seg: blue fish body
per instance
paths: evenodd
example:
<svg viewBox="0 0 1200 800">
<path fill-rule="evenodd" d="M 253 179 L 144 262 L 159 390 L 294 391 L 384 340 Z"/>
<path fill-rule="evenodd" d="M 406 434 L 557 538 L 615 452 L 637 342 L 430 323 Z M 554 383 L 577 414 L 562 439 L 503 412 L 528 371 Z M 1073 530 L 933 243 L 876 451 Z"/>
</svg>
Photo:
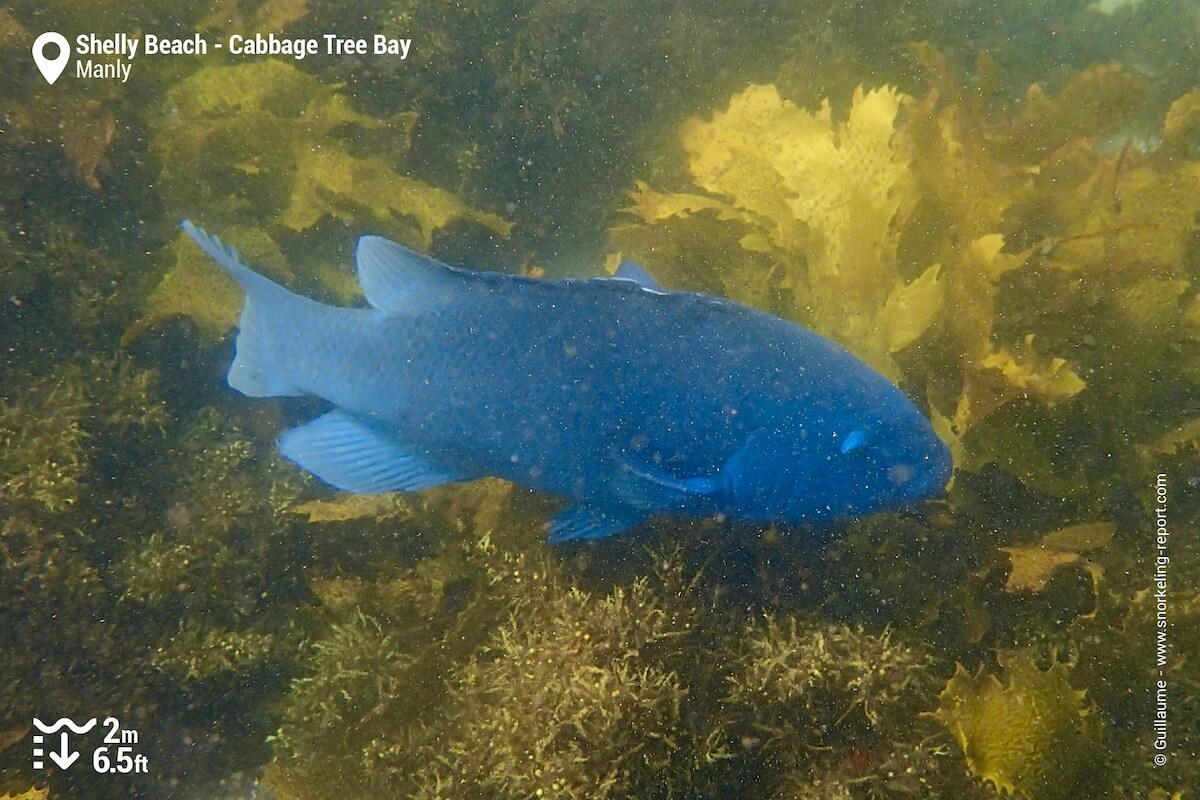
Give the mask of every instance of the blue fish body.
<svg viewBox="0 0 1200 800">
<path fill-rule="evenodd" d="M 893 385 L 838 345 L 796 324 L 730 301 L 696 293 L 662 291 L 636 265 L 625 265 L 616 279 L 547 280 L 452 268 L 379 237 L 362 237 L 355 252 L 360 282 L 371 309 L 331 307 L 293 294 L 241 264 L 236 253 L 186 221 L 184 230 L 237 280 L 247 294 L 228 383 L 248 396 L 318 395 L 336 408 L 281 437 L 281 453 L 333 486 L 351 492 L 413 491 L 448 482 L 495 476 L 576 501 L 550 523 L 550 542 L 605 537 L 660 514 L 796 524 L 863 515 L 931 498 L 942 490 L 952 472 L 949 451 L 914 405 Z"/>
</svg>

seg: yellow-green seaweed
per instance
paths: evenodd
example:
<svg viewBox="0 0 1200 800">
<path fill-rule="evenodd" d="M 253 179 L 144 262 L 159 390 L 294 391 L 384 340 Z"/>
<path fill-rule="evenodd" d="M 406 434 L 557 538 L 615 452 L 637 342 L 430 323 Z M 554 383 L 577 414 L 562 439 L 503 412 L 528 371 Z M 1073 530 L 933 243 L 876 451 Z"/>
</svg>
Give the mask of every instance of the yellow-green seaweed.
<svg viewBox="0 0 1200 800">
<path fill-rule="evenodd" d="M 349 302 L 359 291 L 351 270 L 333 264 L 329 253 L 310 246 L 294 250 L 290 270 L 280 252 L 288 242 L 330 220 L 347 224 L 347 241 L 367 227 L 427 250 L 436 233 L 457 220 L 471 221 L 499 236 L 507 236 L 511 225 L 497 215 L 471 208 L 454 194 L 402 174 L 401 163 L 408 152 L 417 115 L 407 110 L 382 119 L 356 111 L 340 85 L 329 85 L 283 61 L 267 60 L 228 66 L 204 66 L 168 89 L 164 111 L 155 126 L 151 144 L 161 166 L 160 180 L 178 218 L 190 217 L 242 247 L 252 264 L 275 268 L 287 284 L 298 279 L 318 286 L 342 302 Z M 178 236 L 164 249 L 165 275 L 147 299 L 143 314 L 126 338 L 175 315 L 192 318 L 202 334 L 214 339 L 231 329 L 238 305 L 228 281 L 198 264 L 195 249 Z"/>
<path fill-rule="evenodd" d="M 1057 661 L 1041 671 L 1029 652 L 1010 652 L 999 655 L 1004 681 L 982 670 L 973 676 L 960 664 L 944 689 L 935 715 L 954 735 L 965 756 L 967 767 L 978 779 L 992 783 L 999 791 L 1034 800 L 1053 800 L 1070 796 L 1095 756 L 1104 727 L 1081 691 L 1070 686 L 1070 665 Z"/>
<path fill-rule="evenodd" d="M 1173 358 L 1193 384 L 1200 361 L 1180 344 L 1198 340 L 1194 279 L 1187 265 L 1200 166 L 1190 145 L 1198 104 L 1192 92 L 1176 100 L 1166 115 L 1162 145 L 1153 151 L 1099 149 L 1095 138 L 1120 127 L 1142 109 L 1144 81 L 1111 64 L 1080 70 L 1054 92 L 1035 84 L 1017 109 L 999 98 L 995 64 L 981 55 L 974 84 L 961 77 L 938 49 L 924 42 L 912 48 L 929 88 L 923 97 L 885 88 L 856 90 L 848 103 L 826 100 L 815 113 L 796 106 L 774 85 L 752 85 L 711 116 L 686 120 L 678 134 L 690 182 L 669 193 L 637 180 L 628 212 L 637 220 L 612 227 L 610 242 L 626 256 L 642 259 L 678 285 L 732 296 L 812 326 L 842 343 L 927 402 L 935 427 L 951 446 L 958 469 L 975 472 L 994 464 L 1044 493 L 1078 496 L 1093 479 L 1064 467 L 1070 452 L 1046 443 L 1065 429 L 1107 418 L 1115 402 L 1132 413 L 1155 393 L 1154 365 Z M 1084 346 L 1067 320 L 1082 313 L 1091 320 Z"/>
<path fill-rule="evenodd" d="M 161 434 L 166 421 L 165 407 L 157 396 L 157 372 L 135 367 L 123 356 L 111 359 L 94 356 L 83 362 L 60 365 L 56 373 L 33 379 L 17 388 L 13 400 L 0 399 L 0 501 L 35 503 L 52 512 L 65 510 L 76 503 L 91 460 L 103 455 L 103 449 L 119 437 L 129 438 L 134 432 L 152 430 Z"/>
<path fill-rule="evenodd" d="M 741 668 L 730 677 L 729 701 L 742 704 L 756 713 L 780 714 L 796 723 L 798 731 L 808 727 L 819 735 L 823 727 L 856 723 L 871 728 L 880 726 L 887 716 L 910 714 L 931 687 L 930 658 L 924 649 L 893 641 L 889 630 L 877 635 L 843 625 L 803 625 L 793 616 L 784 622 L 769 616 L 745 642 Z"/>
</svg>

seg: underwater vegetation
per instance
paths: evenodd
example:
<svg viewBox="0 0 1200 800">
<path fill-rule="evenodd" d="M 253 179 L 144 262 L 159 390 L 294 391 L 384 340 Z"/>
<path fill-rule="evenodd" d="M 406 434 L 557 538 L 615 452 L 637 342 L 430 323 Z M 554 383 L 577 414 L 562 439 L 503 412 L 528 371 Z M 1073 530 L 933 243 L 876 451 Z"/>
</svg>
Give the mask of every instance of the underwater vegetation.
<svg viewBox="0 0 1200 800">
<path fill-rule="evenodd" d="M 946 782 L 950 775 L 946 743 L 937 741 L 936 730 L 919 714 L 928 703 L 933 684 L 932 660 L 922 644 L 906 645 L 893 640 L 890 630 L 872 634 L 862 629 L 793 616 L 785 620 L 771 616 L 747 632 L 736 668 L 726 677 L 729 691 L 723 702 L 727 728 L 738 735 L 737 742 L 778 785 L 774 797 L 855 796 L 855 792 L 886 796 L 919 793 Z"/>
<path fill-rule="evenodd" d="M 536 606 L 517 607 L 484 646 L 482 652 L 460 670 L 456 682 L 460 688 L 453 700 L 471 711 L 453 715 L 467 720 L 450 740 L 448 766 L 434 773 L 438 794 L 455 796 L 457 787 L 475 787 L 486 796 L 526 796 L 597 797 L 624 796 L 639 786 L 652 785 L 676 758 L 686 757 L 686 733 L 681 720 L 681 705 L 687 693 L 682 677 L 667 665 L 680 654 L 689 627 L 651 592 L 643 579 L 599 598 L 575 588 L 544 593 Z M 526 703 L 512 704 L 512 697 L 528 698 Z M 530 580 L 544 577 L 535 571 Z"/>
<path fill-rule="evenodd" d="M 955 449 L 959 467 L 974 470 L 992 462 L 1034 482 L 1058 470 L 1000 450 L 1018 444 L 971 432 L 1001 410 L 1035 415 L 1050 429 L 1066 403 L 1088 386 L 1080 371 L 1104 384 L 1115 365 L 1101 353 L 1085 353 L 1050 322 L 1062 313 L 1063 294 L 1022 295 L 1021 288 L 1062 284 L 1062 276 L 1094 275 L 1065 288 L 1079 308 L 1105 286 L 1111 299 L 1094 312 L 1092 340 L 1101 337 L 1109 348 L 1161 346 L 1163 335 L 1196 338 L 1184 300 L 1188 227 L 1198 205 L 1194 171 L 1169 153 L 1191 146 L 1193 93 L 1176 100 L 1165 116 L 1163 145 L 1148 155 L 1127 148 L 1099 156 L 1090 138 L 1120 124 L 1136 107 L 1140 81 L 1114 67 L 1093 68 L 1075 77 L 1052 100 L 1035 84 L 1019 117 L 1007 121 L 987 107 L 987 86 L 965 98 L 939 53 L 924 45 L 916 48 L 934 83 L 922 101 L 889 89 L 854 93 L 846 122 L 833 124 L 828 100 L 815 116 L 780 98 L 774 86 L 751 86 L 709 121 L 690 119 L 680 134 L 691 178 L 705 193 L 661 193 L 639 182 L 629 211 L 642 221 L 615 227 L 613 244 L 669 271 L 689 264 L 688 283 L 734 296 L 804 322 L 845 344 L 881 371 L 929 395 L 935 420 Z M 1136 382 L 1143 396 L 1161 359 L 1140 358 L 1141 375 L 1124 374 L 1126 403 Z M 1144 294 L 1165 302 L 1149 314 L 1130 314 L 1128 298 Z M 1053 353 L 1056 345 L 1069 348 L 1079 364 Z M 1016 319 L 997 330 L 1009 307 Z M 1054 307 L 1036 310 L 1050 298 Z"/>
<path fill-rule="evenodd" d="M 807 782 L 880 796 L 903 796 L 934 783 L 971 791 L 965 775 L 948 756 L 950 741 L 922 711 L 935 707 L 937 687 L 926 646 L 898 644 L 891 635 L 790 616 L 745 625 L 722 602 L 702 612 L 706 581 L 679 549 L 646 552 L 633 567 L 640 575 L 628 582 L 601 578 L 590 590 L 569 584 L 564 568 L 546 549 L 527 551 L 541 536 L 534 518 L 513 512 L 513 489 L 490 480 L 455 502 L 462 528 L 443 532 L 435 555 L 372 583 L 335 581 L 319 589 L 333 623 L 307 660 L 309 667 L 293 684 L 276 742 L 276 758 L 263 783 L 287 797 L 311 798 L 373 793 L 420 797 L 667 796 L 742 787 L 753 796 L 772 796 L 764 788 Z M 440 512 L 449 492 L 401 515 L 410 523 Z"/>
<path fill-rule="evenodd" d="M 1172 1 L 1099 10 L 1080 0 L 1003 6 L 913 0 L 893 9 L 833 2 L 582 6 L 563 0 L 458 5 L 419 1 L 17 2 L 0 12 L 0 98 L 0 597 L 0 798 L 217 797 L 229 775 L 246 776 L 241 796 L 482 798 L 561 797 L 1185 799 L 1200 781 L 1200 549 L 1200 470 L 1200 91 L 1194 42 L 1200 15 Z M 581 272 L 619 254 L 642 262 L 667 285 L 732 297 L 809 326 L 845 344 L 914 397 L 955 452 L 956 476 L 944 501 L 821 530 L 658 520 L 630 539 L 551 551 L 539 523 L 562 510 L 550 500 L 497 481 L 370 498 L 332 493 L 279 459 L 274 439 L 316 409 L 299 402 L 244 404 L 223 382 L 240 295 L 177 230 L 184 216 L 222 230 L 253 264 L 296 291 L 342 304 L 358 302 L 347 246 L 368 231 L 459 263 Z M 414 37 L 410 61 L 179 59 L 138 71 L 128 85 L 63 82 L 50 94 L 27 67 L 34 31 L 92 27 L 99 18 L 114 29 L 382 33 Z M 104 709 L 140 731 L 152 774 L 128 778 L 30 770 L 29 719 L 37 713 L 89 717 Z M 1157 613 L 1151 533 L 1159 473 L 1169 486 L 1168 762 L 1153 764 Z"/>
<path fill-rule="evenodd" d="M 1029 654 L 1009 653 L 1000 655 L 1004 682 L 990 674 L 970 675 L 960 666 L 941 694 L 937 717 L 954 734 L 965 755 L 970 773 L 992 784 L 1003 793 L 1048 798 L 1071 796 L 1083 769 L 1094 763 L 1101 729 L 1085 700 L 1085 692 L 1073 690 L 1069 682 L 1069 669 L 1065 663 L 1053 663 L 1045 672 L 1039 669 Z"/>
<path fill-rule="evenodd" d="M 600 5 L 558 0 L 487 0 L 472 4 L 469 13 L 435 0 L 360 1 L 362 31 L 417 37 L 425 54 L 406 63 L 330 64 L 326 77 L 349 84 L 370 80 L 374 104 L 400 104 L 421 114 L 414 157 L 426 178 L 453 187 L 474 204 L 501 209 L 521 227 L 523 246 L 541 262 L 554 261 L 559 269 L 574 269 L 572 257 L 601 243 L 605 215 L 648 148 L 678 116 L 718 97 L 734 85 L 731 62 L 753 72 L 787 51 L 803 7 L 778 0 L 758 0 L 742 5 L 674 0 L 652 6 L 629 0 Z M 316 7 L 297 29 L 317 32 L 344 18 L 333 9 Z"/>
<path fill-rule="evenodd" d="M 286 528 L 271 518 L 285 494 L 263 493 L 265 472 L 249 466 L 256 457 L 252 446 L 211 411 L 178 441 L 193 448 L 192 460 L 168 460 L 157 451 L 178 427 L 169 419 L 152 371 L 97 359 L 79 365 L 63 364 L 52 378 L 31 378 L 2 409 L 4 437 L 19 445 L 4 448 L 0 586 L 5 656 L 0 686 L 7 730 L 51 709 L 64 715 L 85 718 L 98 708 L 122 710 L 122 720 L 146 736 L 146 753 L 163 764 L 159 779 L 219 777 L 263 744 L 245 740 L 241 757 L 218 743 L 266 719 L 264 709 L 219 708 L 228 694 L 277 685 L 297 656 L 301 639 L 294 609 L 308 601 L 307 591 L 268 566 L 289 572 L 295 557 Z M 14 778 L 28 770 L 26 746 L 4 753 L 7 774 Z M 62 776 L 55 790 L 80 791 L 77 776 Z M 142 465 L 121 475 L 111 471 L 115 458 Z M 184 740 L 192 740 L 186 760 L 176 758 Z"/>
<path fill-rule="evenodd" d="M 163 170 L 160 177 L 179 217 L 196 217 L 211 225 L 228 222 L 227 237 L 252 261 L 275 269 L 273 277 L 288 283 L 305 281 L 346 302 L 358 291 L 351 276 L 326 251 L 297 248 L 291 259 L 285 258 L 280 244 L 295 244 L 295 235 L 326 221 L 358 221 L 427 250 L 434 234 L 458 219 L 470 219 L 503 237 L 511 227 L 497 215 L 468 208 L 456 195 L 396 172 L 409 147 L 416 114 L 402 111 L 382 120 L 356 111 L 345 95 L 295 67 L 276 60 L 242 65 L 201 68 L 168 89 L 166 101 L 168 111 L 155 133 L 152 144 Z M 233 326 L 236 293 L 232 285 L 212 280 L 207 267 L 181 234 L 162 252 L 166 272 L 147 300 L 146 310 L 131 335 L 166 319 L 185 314 L 208 336 L 220 336 Z M 261 130 L 281 131 L 281 136 L 258 137 Z"/>
<path fill-rule="evenodd" d="M 331 627 L 316 642 L 304 675 L 294 682 L 277 737 L 277 759 L 265 780 L 287 797 L 327 797 L 342 791 L 420 796 L 509 796 L 502 790 L 522 787 L 526 795 L 564 779 L 572 791 L 595 791 L 598 772 L 620 767 L 624 756 L 612 748 L 641 740 L 623 725 L 643 713 L 650 731 L 679 704 L 671 676 L 647 670 L 635 675 L 640 645 L 660 639 L 670 621 L 642 586 L 628 600 L 623 587 L 606 599 L 592 598 L 565 584 L 561 569 L 541 552 L 514 548 L 515 541 L 541 542 L 539 526 L 506 483 L 478 481 L 463 492 L 440 490 L 399 510 L 364 510 L 343 502 L 307 510 L 326 522 L 330 534 L 348 530 L 363 513 L 430 535 L 432 550 L 422 558 L 394 551 L 375 579 L 331 578 L 316 585 Z M 543 694 L 544 700 L 533 707 L 510 703 L 515 691 Z M 531 614 L 551 625 L 547 632 L 517 622 Z M 593 758 L 576 747 L 585 740 L 605 749 Z M 573 770 L 582 754 L 593 767 Z M 583 730 L 598 732 L 593 740 L 579 738 Z M 565 775 L 555 772 L 554 759 L 561 759 Z M 648 689 L 645 699 L 628 678 Z"/>
</svg>

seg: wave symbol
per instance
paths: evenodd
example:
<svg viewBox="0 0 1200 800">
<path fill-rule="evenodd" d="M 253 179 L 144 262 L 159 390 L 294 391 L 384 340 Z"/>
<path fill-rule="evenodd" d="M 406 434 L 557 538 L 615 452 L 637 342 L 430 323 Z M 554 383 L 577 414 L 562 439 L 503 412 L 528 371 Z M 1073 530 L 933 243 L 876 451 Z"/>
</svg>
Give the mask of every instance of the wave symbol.
<svg viewBox="0 0 1200 800">
<path fill-rule="evenodd" d="M 71 719 L 65 718 L 60 718 L 52 725 L 47 725 L 35 717 L 34 724 L 41 732 L 48 734 L 54 733 L 64 727 L 68 728 L 74 733 L 78 735 L 88 733 L 97 723 L 97 719 L 93 718 L 81 726 L 77 726 Z"/>
</svg>

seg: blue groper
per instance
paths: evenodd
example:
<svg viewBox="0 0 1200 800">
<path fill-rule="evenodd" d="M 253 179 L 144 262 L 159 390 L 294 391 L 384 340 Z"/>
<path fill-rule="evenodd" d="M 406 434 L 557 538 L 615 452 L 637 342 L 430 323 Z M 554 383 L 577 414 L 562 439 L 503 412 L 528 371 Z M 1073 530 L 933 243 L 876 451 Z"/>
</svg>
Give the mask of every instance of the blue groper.
<svg viewBox="0 0 1200 800">
<path fill-rule="evenodd" d="M 731 301 L 698 293 L 663 291 L 637 265 L 625 264 L 614 279 L 547 280 L 453 268 L 379 237 L 362 237 L 355 252 L 360 282 L 370 309 L 337 308 L 297 296 L 246 267 L 233 250 L 186 221 L 183 229 L 241 285 L 246 296 L 229 384 L 248 396 L 318 396 L 334 409 L 281 437 L 281 453 L 334 487 L 351 492 L 411 491 L 493 475 L 575 501 L 549 524 L 550 542 L 610 536 L 658 514 L 783 523 L 806 523 L 858 516 L 907 505 L 940 494 L 951 473 L 951 454 L 906 395 L 843 348 L 801 326 Z"/>
</svg>

